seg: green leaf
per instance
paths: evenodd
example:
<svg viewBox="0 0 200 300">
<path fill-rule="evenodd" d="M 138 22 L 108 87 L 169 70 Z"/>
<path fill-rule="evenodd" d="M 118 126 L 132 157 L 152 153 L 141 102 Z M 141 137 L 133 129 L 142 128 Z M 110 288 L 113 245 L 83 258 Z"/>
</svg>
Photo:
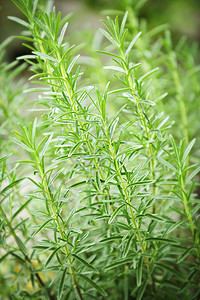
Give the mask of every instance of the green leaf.
<svg viewBox="0 0 200 300">
<path fill-rule="evenodd" d="M 186 149 L 183 156 L 182 161 L 183 164 L 186 160 L 194 144 L 196 140 L 197 139 L 193 139 L 189 144 Z"/>
<path fill-rule="evenodd" d="M 32 125 L 32 133 L 31 131 L 32 139 L 32 143 L 35 147 L 35 137 L 37 125 L 37 118 L 36 116 Z"/>
<path fill-rule="evenodd" d="M 158 160 L 163 164 L 173 171 L 176 172 L 177 172 L 176 168 L 171 164 L 167 161 L 163 159 L 160 157 L 158 157 Z"/>
<path fill-rule="evenodd" d="M 60 283 L 59 288 L 59 293 L 58 291 L 59 298 L 60 300 L 62 295 L 65 279 L 65 278 L 68 267 L 66 267 L 63 272 Z"/>
<path fill-rule="evenodd" d="M 137 298 L 135 299 L 140 300 L 144 299 L 142 298 L 144 293 L 146 289 L 146 287 L 148 283 L 148 279 L 142 283 L 139 289 L 137 294 Z"/>
<path fill-rule="evenodd" d="M 110 128 L 110 139 L 112 140 L 115 130 L 116 127 L 119 120 L 119 117 L 117 117 L 111 125 Z"/>
<path fill-rule="evenodd" d="M 115 93 L 128 91 L 131 89 L 129 88 L 122 88 L 120 89 L 114 90 L 107 93 L 108 95 L 115 94 Z M 128 105 L 126 104 L 124 104 L 120 110 L 120 112 Z"/>
<path fill-rule="evenodd" d="M 73 146 L 68 155 L 68 157 L 71 157 L 79 146 L 85 142 L 83 141 L 79 141 L 78 143 Z"/>
<path fill-rule="evenodd" d="M 161 242 L 173 244 L 179 244 L 181 243 L 177 240 L 175 240 L 164 238 L 158 238 L 160 237 L 156 238 L 151 237 L 144 239 L 147 241 L 152 241 Z"/>
<path fill-rule="evenodd" d="M 163 94 L 157 98 L 154 102 L 157 104 L 169 94 L 167 92 Z"/>
<path fill-rule="evenodd" d="M 95 272 L 98 273 L 99 273 L 99 271 L 84 259 L 79 256 L 75 254 L 72 254 L 72 256 L 78 260 L 90 270 Z"/>
<path fill-rule="evenodd" d="M 133 257 L 126 257 L 126 258 L 118 260 L 111 264 L 106 266 L 105 269 L 106 270 L 107 270 L 118 267 L 119 266 L 130 263 L 132 263 L 133 259 Z"/>
<path fill-rule="evenodd" d="M 11 138 L 12 142 L 13 141 L 21 147 L 28 152 L 33 153 L 34 152 L 32 148 L 29 147 L 25 144 L 18 140 L 14 138 Z"/>
<path fill-rule="evenodd" d="M 33 290 L 35 287 L 35 278 L 34 274 L 35 276 L 34 272 L 34 268 L 32 264 L 29 265 L 30 275 L 32 286 Z"/>
<path fill-rule="evenodd" d="M 118 240 L 124 237 L 121 235 L 114 235 L 112 236 L 111 236 L 107 238 L 101 240 L 100 242 L 109 242 L 113 240 Z"/>
<path fill-rule="evenodd" d="M 17 60 L 25 60 L 34 59 L 37 57 L 34 55 L 23 55 L 18 57 L 17 56 Z"/>
<path fill-rule="evenodd" d="M 192 250 L 193 250 L 193 246 L 189 248 L 184 251 L 182 255 L 178 258 L 177 263 L 179 263 L 186 259 L 189 255 Z"/>
<path fill-rule="evenodd" d="M 164 221 L 166 220 L 161 217 L 155 214 L 147 214 L 149 213 L 145 214 L 145 216 L 153 220 L 161 222 L 166 222 Z"/>
<path fill-rule="evenodd" d="M 188 182 L 189 184 L 190 182 L 200 171 L 200 166 L 194 170 L 188 177 L 185 183 L 187 186 Z"/>
<path fill-rule="evenodd" d="M 122 151 L 118 153 L 116 157 L 119 157 L 123 155 L 124 154 L 130 154 L 139 150 L 143 148 L 143 146 L 141 145 L 136 145 L 134 146 L 129 148 Z M 133 184 L 131 185 L 139 185 L 141 184 L 142 186 L 143 182 L 136 182 Z M 148 182 L 144 182 L 144 184 L 148 184 L 146 183 Z M 153 181 L 149 182 L 148 183 L 153 183 L 151 182 Z"/>
<path fill-rule="evenodd" d="M 108 224 L 111 224 L 120 212 L 125 205 L 124 203 L 123 205 L 119 206 L 113 213 L 108 221 Z"/>
<path fill-rule="evenodd" d="M 137 268 L 136 271 L 136 276 L 137 286 L 139 287 L 141 285 L 142 281 L 142 274 L 143 260 L 143 256 L 141 256 L 138 262 Z"/>
<path fill-rule="evenodd" d="M 19 179 L 13 182 L 7 186 L 1 191 L 0 190 L 0 195 L 2 195 L 7 191 L 15 186 L 25 179 L 26 178 L 23 178 Z"/>
<path fill-rule="evenodd" d="M 16 216 L 31 202 L 32 198 L 31 198 L 28 200 L 21 206 L 20 207 L 14 214 L 12 217 L 11 221 L 13 221 Z"/>
<path fill-rule="evenodd" d="M 128 239 L 124 248 L 124 250 L 122 256 L 123 258 L 127 258 L 126 257 L 130 249 L 131 245 L 131 243 L 133 239 L 135 236 L 135 234 L 131 234 L 133 235 L 130 235 Z"/>
<path fill-rule="evenodd" d="M 177 269 L 173 267 L 175 266 L 171 266 L 170 263 L 156 263 L 158 262 L 154 263 L 158 266 L 159 266 L 163 269 L 166 270 L 171 273 L 176 277 L 174 278 L 180 279 L 182 282 L 183 278 L 185 281 L 185 276 L 183 272 L 183 274 L 176 270 Z"/>
<path fill-rule="evenodd" d="M 51 141 L 53 136 L 53 133 L 51 133 L 49 137 L 42 150 L 40 154 L 40 159 L 42 159 Z"/>
<path fill-rule="evenodd" d="M 22 226 L 22 224 L 26 223 L 26 221 L 30 220 L 30 217 L 23 219 L 21 222 L 17 223 L 17 225 L 13 228 L 14 232 L 18 227 Z"/>
<path fill-rule="evenodd" d="M 69 223 L 69 222 L 76 212 L 76 209 L 72 209 L 69 214 L 65 222 L 64 227 L 65 228 Z"/>
<path fill-rule="evenodd" d="M 50 189 L 51 186 L 62 172 L 63 172 L 64 168 L 63 168 L 59 170 L 54 174 L 53 178 L 52 176 L 51 178 L 48 185 Z"/>
<path fill-rule="evenodd" d="M 129 185 L 128 186 L 128 187 L 138 185 L 148 185 L 153 183 L 156 181 L 148 180 L 144 180 L 142 181 L 143 180 L 135 182 L 134 182 Z M 139 150 L 141 146 L 138 146 L 138 148 Z"/>
<path fill-rule="evenodd" d="M 35 0 L 33 4 L 32 13 L 34 16 L 37 8 L 38 2 L 40 0 Z"/>
<path fill-rule="evenodd" d="M 67 72 L 69 75 L 73 67 L 77 61 L 79 59 L 80 55 L 77 55 L 70 64 L 67 70 Z"/>
<path fill-rule="evenodd" d="M 128 55 L 129 55 L 132 48 L 137 40 L 141 34 L 143 32 L 139 32 L 132 40 L 127 49 L 125 53 L 125 57 L 126 59 Z"/>
<path fill-rule="evenodd" d="M 99 29 L 102 34 L 111 42 L 111 44 L 115 45 L 116 47 L 120 46 L 118 44 L 114 39 L 108 32 L 101 28 Z"/>
<path fill-rule="evenodd" d="M 101 190 L 101 182 L 99 172 L 97 169 L 96 174 L 96 183 L 99 190 Z"/>
<path fill-rule="evenodd" d="M 52 219 L 50 219 L 48 220 L 41 225 L 32 235 L 32 237 L 33 237 L 39 233 L 44 227 L 45 229 L 45 227 L 48 223 L 52 221 Z"/>
<path fill-rule="evenodd" d="M 146 73 L 142 76 L 139 78 L 138 82 L 140 83 L 141 82 L 149 76 L 158 71 L 159 70 L 158 66 L 157 68 L 155 68 L 150 71 Z"/>
<path fill-rule="evenodd" d="M 117 71 L 124 73 L 126 73 L 126 71 L 120 67 L 114 66 L 105 66 L 104 69 L 107 69 Z"/>
<path fill-rule="evenodd" d="M 58 63 L 58 61 L 52 57 L 46 54 L 41 53 L 36 51 L 34 51 L 33 54 L 34 54 L 44 60 L 44 61 L 49 60 L 55 63 Z"/>
<path fill-rule="evenodd" d="M 13 251 L 8 251 L 7 253 L 0 257 L 0 263 L 4 261 L 6 258 L 7 260 L 7 256 L 13 253 L 11 252 Z"/>
<path fill-rule="evenodd" d="M 5 157 L 0 158 L 0 163 L 1 163 L 8 159 L 12 154 L 8 154 L 8 155 L 3 156 Z"/>
<path fill-rule="evenodd" d="M 123 19 L 121 23 L 120 31 L 119 35 L 122 37 L 125 27 L 126 22 L 127 20 L 128 14 L 127 10 L 124 15 Z"/>
<path fill-rule="evenodd" d="M 60 47 L 62 43 L 66 30 L 68 26 L 68 22 L 66 22 L 63 27 L 61 31 L 60 35 L 58 39 L 58 46 Z"/>
<path fill-rule="evenodd" d="M 169 138 L 173 148 L 175 154 L 178 160 L 179 160 L 179 153 L 178 148 L 174 139 L 172 135 L 171 134 Z"/>
<path fill-rule="evenodd" d="M 100 286 L 94 281 L 85 275 L 81 274 L 78 274 L 78 276 L 85 280 L 99 292 L 102 296 L 106 297 L 108 296 L 107 294 L 101 286 Z"/>
<path fill-rule="evenodd" d="M 27 27 L 28 29 L 29 25 L 29 24 L 23 20 L 17 17 L 12 16 L 8 16 L 8 20 L 9 19 L 18 23 L 23 26 Z"/>
<path fill-rule="evenodd" d="M 115 54 L 108 52 L 104 51 L 96 50 L 97 53 L 99 53 L 114 57 L 118 59 L 121 59 L 121 57 Z"/>
<path fill-rule="evenodd" d="M 16 163 L 25 164 L 29 164 L 32 165 L 30 164 L 35 165 L 37 164 L 37 162 L 29 160 L 17 160 Z"/>
<path fill-rule="evenodd" d="M 32 178 L 28 177 L 28 179 L 40 189 L 42 189 L 42 186 L 34 180 Z"/>
<path fill-rule="evenodd" d="M 83 180 L 85 181 L 82 181 L 75 183 L 68 187 L 69 188 L 74 188 L 78 186 L 83 185 L 87 183 L 87 181 Z"/>
<path fill-rule="evenodd" d="M 18 255 L 14 252 L 11 251 L 10 254 L 16 258 L 18 260 L 19 260 L 20 263 L 22 263 L 26 264 L 26 260 L 22 258 L 22 257 Z"/>
<path fill-rule="evenodd" d="M 181 225 L 187 221 L 185 220 L 181 220 L 177 222 L 176 222 L 173 224 L 167 229 L 166 228 L 165 234 L 168 234 L 174 230 Z"/>
<path fill-rule="evenodd" d="M 28 251 L 26 247 L 25 246 L 25 245 L 18 236 L 15 236 L 16 241 L 19 247 L 23 252 L 27 257 L 28 255 Z"/>
<path fill-rule="evenodd" d="M 63 246 L 60 246 L 54 250 L 48 257 L 45 264 L 45 269 L 51 261 L 55 255 Z"/>
</svg>

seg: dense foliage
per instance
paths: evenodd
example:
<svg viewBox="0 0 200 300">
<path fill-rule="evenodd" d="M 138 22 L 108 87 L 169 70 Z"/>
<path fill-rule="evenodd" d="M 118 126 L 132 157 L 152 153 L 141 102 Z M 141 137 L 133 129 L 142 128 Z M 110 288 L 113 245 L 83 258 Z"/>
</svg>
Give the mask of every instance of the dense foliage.
<svg viewBox="0 0 200 300">
<path fill-rule="evenodd" d="M 200 294 L 199 275 L 200 246 L 199 241 L 199 205 L 197 176 L 200 169 L 198 162 L 198 140 L 195 147 L 195 139 L 199 130 L 198 114 L 199 76 L 191 53 L 182 38 L 174 51 L 169 32 L 164 25 L 147 32 L 145 22 L 140 22 L 131 10 L 112 19 L 108 16 L 98 34 L 82 33 L 87 44 L 70 45 L 70 38 L 65 36 L 70 16 L 61 19 L 61 14 L 54 9 L 47 13 L 36 1 L 24 0 L 12 0 L 23 13 L 26 19 L 10 18 L 26 28 L 20 38 L 32 53 L 18 58 L 29 64 L 32 74 L 30 79 L 35 86 L 26 89 L 27 93 L 38 92 L 32 103 L 28 103 L 23 94 L 24 87 L 20 82 L 16 84 L 18 74 L 25 68 L 24 64 L 16 69 L 16 62 L 9 64 L 2 62 L 7 40 L 1 47 L 0 85 L 1 127 L 0 219 L 1 223 L 0 274 L 2 285 L 0 293 L 3 299 L 179 299 L 198 299 Z"/>
</svg>

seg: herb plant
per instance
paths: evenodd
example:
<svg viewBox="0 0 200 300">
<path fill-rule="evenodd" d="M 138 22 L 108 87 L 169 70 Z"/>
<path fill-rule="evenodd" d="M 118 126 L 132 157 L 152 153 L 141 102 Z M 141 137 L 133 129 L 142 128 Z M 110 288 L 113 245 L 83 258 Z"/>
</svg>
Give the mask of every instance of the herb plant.
<svg viewBox="0 0 200 300">
<path fill-rule="evenodd" d="M 94 62 L 98 62 L 95 76 L 90 66 L 78 64 L 82 46 L 73 46 L 65 37 L 69 16 L 61 20 L 61 14 L 56 12 L 55 7 L 48 13 L 36 1 L 22 0 L 12 0 L 23 13 L 26 20 L 9 17 L 24 26 L 26 30 L 20 37 L 32 53 L 19 58 L 29 64 L 33 73 L 30 80 L 38 86 L 27 90 L 27 92 L 40 92 L 34 114 L 21 122 L 19 113 L 19 128 L 11 133 L 7 132 L 12 141 L 2 143 L 0 204 L 1 236 L 1 275 L 2 286 L 1 293 L 4 299 L 177 299 L 198 299 L 200 294 L 199 277 L 199 260 L 200 256 L 199 235 L 199 200 L 197 194 L 198 183 L 195 178 L 200 168 L 195 162 L 197 154 L 191 155 L 195 139 L 190 140 L 187 105 L 184 101 L 184 92 L 179 78 L 173 50 L 168 47 L 170 43 L 169 32 L 162 38 L 163 50 L 169 59 L 168 67 L 172 75 L 171 79 L 175 84 L 175 92 L 183 123 L 178 134 L 173 137 L 173 120 L 166 115 L 164 99 L 169 97 L 165 91 L 165 80 L 162 81 L 164 62 L 160 62 L 161 69 L 142 56 L 145 52 L 139 50 L 145 48 L 142 32 L 136 32 L 135 23 L 131 22 L 131 11 L 113 19 L 108 16 L 100 31 L 104 38 L 95 52 L 88 44 L 86 51 L 90 54 Z M 11 71 L 9 77 L 10 82 L 15 71 Z M 5 112 L 5 122 L 10 120 Z M 125 28 L 128 21 L 129 26 L 130 32 Z M 106 66 L 103 66 L 106 55 Z M 140 63 L 138 57 L 145 63 Z"/>
</svg>

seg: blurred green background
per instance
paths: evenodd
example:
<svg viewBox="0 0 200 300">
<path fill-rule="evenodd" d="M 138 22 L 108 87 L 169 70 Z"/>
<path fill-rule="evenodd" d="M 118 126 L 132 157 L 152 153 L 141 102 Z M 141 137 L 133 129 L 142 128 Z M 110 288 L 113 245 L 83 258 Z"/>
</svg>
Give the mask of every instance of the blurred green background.
<svg viewBox="0 0 200 300">
<path fill-rule="evenodd" d="M 83 29 L 89 27 L 97 30 L 101 26 L 100 21 L 102 17 L 101 11 L 106 10 L 120 10 L 125 11 L 129 5 L 134 8 L 139 3 L 144 2 L 144 4 L 139 11 L 139 19 L 146 18 L 148 29 L 149 29 L 162 24 L 168 23 L 172 32 L 172 36 L 175 41 L 181 38 L 181 36 L 186 35 L 189 43 L 197 42 L 199 46 L 200 40 L 200 0 L 142 0 L 141 2 L 137 0 L 56 0 L 54 1 L 49 1 L 55 4 L 57 11 L 61 9 L 62 15 L 64 15 L 70 12 L 75 12 L 71 22 L 74 27 Z M 23 28 L 19 25 L 7 19 L 8 15 L 21 17 L 21 15 L 19 11 L 12 2 L 11 0 L 0 0 L 0 27 L 1 31 L 0 38 L 1 42 L 10 35 L 19 35 Z M 10 62 L 18 56 L 23 54 L 29 50 L 21 46 L 21 40 L 14 40 L 8 48 L 7 58 Z M 48 2 L 45 0 L 38 0 L 40 1 Z"/>
</svg>

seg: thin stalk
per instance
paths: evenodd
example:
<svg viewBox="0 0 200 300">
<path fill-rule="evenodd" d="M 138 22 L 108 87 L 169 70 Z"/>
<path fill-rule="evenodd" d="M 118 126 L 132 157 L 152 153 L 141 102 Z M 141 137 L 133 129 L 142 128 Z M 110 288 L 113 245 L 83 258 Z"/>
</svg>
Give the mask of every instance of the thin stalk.
<svg viewBox="0 0 200 300">
<path fill-rule="evenodd" d="M 114 149 L 113 149 L 111 141 L 109 137 L 108 138 L 109 142 L 109 146 L 110 150 L 114 163 L 115 168 L 119 179 L 122 190 L 129 205 L 128 205 L 131 216 L 132 221 L 134 226 L 134 229 L 136 229 L 136 234 L 137 238 L 143 254 L 145 255 L 146 252 L 146 247 L 143 245 L 141 236 L 139 231 L 137 231 L 138 227 L 139 228 L 134 216 L 133 211 L 131 208 L 130 203 L 130 198 L 128 194 L 127 190 L 124 184 L 123 180 L 116 157 Z M 150 263 L 148 258 L 145 256 L 145 261 L 148 272 L 150 268 Z M 107 128 L 106 131 L 107 133 Z"/>
<path fill-rule="evenodd" d="M 13 188 L 15 191 L 17 195 L 19 200 L 20 200 L 20 204 L 22 205 L 23 201 L 22 202 L 22 197 L 19 191 L 15 185 Z M 35 224 L 38 224 L 36 217 L 32 214 L 28 206 L 26 206 L 26 209 L 29 214 L 33 220 Z M 8 168 L 6 168 L 7 172 L 8 173 L 9 173 Z M 12 217 L 12 210 L 11 212 L 11 219 Z"/>
<path fill-rule="evenodd" d="M 79 124 L 80 129 L 83 131 L 83 124 L 79 118 L 79 117 L 76 105 L 74 104 L 73 97 L 73 91 L 71 87 L 69 85 L 67 81 L 66 82 L 66 86 L 68 94 L 69 97 L 74 111 L 75 111 Z M 92 159 L 94 163 L 96 170 L 100 171 L 99 172 L 100 177 L 103 182 L 105 179 L 102 170 L 99 165 L 97 160 L 94 156 Z M 84 134 L 84 138 L 89 154 L 92 155 L 94 154 L 94 152 L 92 148 L 89 140 L 88 139 L 86 134 Z M 61 64 L 61 72 L 64 79 L 66 79 L 67 78 L 66 74 L 65 69 L 62 63 Z M 110 206 L 113 213 L 114 211 L 114 209 L 112 204 L 110 202 Z M 59 52 L 57 54 L 59 60 L 61 61 L 61 58 Z M 110 196 L 109 192 L 110 191 L 106 190 L 107 195 Z"/>
<path fill-rule="evenodd" d="M 46 176 L 43 171 L 40 161 L 37 154 L 35 154 L 36 159 L 39 170 L 43 185 L 46 196 L 49 203 L 52 211 L 53 213 L 54 219 L 56 223 L 57 229 L 62 239 L 65 240 L 65 238 L 62 227 L 61 227 L 58 216 L 54 207 L 53 202 L 50 191 L 48 185 L 47 181 Z M 83 300 L 83 297 L 77 281 L 74 269 L 72 265 L 73 261 L 69 256 L 68 260 L 70 265 L 70 272 L 72 276 L 75 287 L 79 296 L 81 300 Z M 69 251 L 66 244 L 63 246 L 65 250 L 65 255 L 67 256 L 69 255 Z"/>
<path fill-rule="evenodd" d="M 31 261 L 30 259 L 24 251 L 20 244 L 18 240 L 18 238 L 13 228 L 11 223 L 8 219 L 3 209 L 0 204 L 0 210 L 6 222 L 7 227 L 8 226 L 10 233 L 13 237 L 20 251 L 24 257 L 25 260 L 27 264 L 31 266 L 31 270 L 32 268 L 34 271 L 35 276 L 38 282 L 39 286 L 43 288 L 47 291 L 49 299 L 51 300 L 55 300 L 55 297 L 51 295 L 50 290 L 44 286 L 46 285 L 45 284 L 41 278 L 38 272 L 36 272 L 34 266 Z"/>
<path fill-rule="evenodd" d="M 145 116 L 143 112 L 138 98 L 135 94 L 135 90 L 133 81 L 129 71 L 125 62 L 125 56 L 124 52 L 122 48 L 119 48 L 119 52 L 123 60 L 123 62 L 124 68 L 127 74 L 127 77 L 128 81 L 131 91 L 135 97 L 136 105 L 138 112 L 139 110 L 139 114 L 141 121 L 141 122 L 144 128 L 147 139 L 147 140 L 151 140 L 150 139 L 148 128 L 146 123 Z M 155 180 L 155 170 L 156 164 L 155 157 L 152 145 L 149 143 L 147 143 L 147 146 L 150 157 L 151 157 L 150 162 L 150 171 L 153 183 L 152 188 L 152 194 L 155 195 L 156 193 L 156 187 L 154 182 Z M 156 211 L 156 206 L 154 203 L 152 213 L 154 214 Z"/>
<path fill-rule="evenodd" d="M 190 225 L 191 231 L 193 235 L 194 239 L 194 245 L 196 249 L 198 259 L 199 257 L 200 259 L 200 255 L 199 242 L 197 236 L 196 234 L 195 236 L 195 229 L 194 224 L 192 218 L 192 217 L 188 203 L 187 194 L 186 196 L 184 181 L 182 174 L 180 180 L 181 185 L 181 189 L 183 201 L 184 206 L 187 217 L 188 220 Z"/>
<path fill-rule="evenodd" d="M 183 181 L 183 177 L 181 174 L 180 182 L 181 180 L 180 184 L 181 182 L 181 189 L 183 201 L 187 218 L 189 222 L 192 233 L 194 234 L 194 225 L 192 220 L 192 216 L 189 208 L 188 201 L 185 190 L 184 179 Z"/>
<path fill-rule="evenodd" d="M 64 66 L 63 67 L 62 61 L 60 64 L 60 67 L 61 73 L 65 82 L 65 87 L 73 109 L 75 112 L 78 119 L 80 118 L 79 117 L 76 105 L 74 104 L 73 95 L 73 91 L 68 82 L 66 79 L 67 77 Z M 98 170 L 102 180 L 104 180 L 104 177 L 102 172 L 101 169 L 100 169 L 96 158 L 93 158 L 94 163 L 97 170 Z M 94 154 L 92 150 L 92 148 L 89 141 L 86 136 L 85 134 L 84 137 L 90 155 Z M 46 53 L 43 46 L 41 41 L 40 40 L 38 41 L 40 48 L 40 49 L 43 54 L 47 54 Z M 45 60 L 49 74 L 53 75 L 50 67 L 47 60 L 45 58 Z M 57 51 L 56 55 L 57 55 L 59 61 L 61 61 L 61 59 L 60 53 Z M 79 120 L 78 120 L 80 125 L 80 129 L 83 129 L 83 125 L 81 121 Z"/>
<path fill-rule="evenodd" d="M 123 189 L 126 198 L 130 205 L 130 202 L 128 194 L 123 182 L 117 161 L 115 157 L 114 151 L 111 144 L 110 137 L 109 140 L 109 145 L 112 156 L 116 164 L 117 171 L 122 187 L 122 191 Z M 140 233 L 136 230 L 136 234 L 140 245 L 142 250 L 142 253 L 145 254 L 145 248 L 143 244 L 142 245 L 142 241 Z M 94 163 L 96 168 L 99 172 L 101 179 L 103 179 L 104 181 L 104 177 L 102 171 L 97 162 L 96 158 L 93 158 Z M 134 214 L 129 204 L 129 209 L 131 214 L 131 218 L 133 222 L 135 230 L 136 229 L 138 229 L 138 225 L 134 217 Z M 87 138 L 85 134 L 84 137 L 88 150 L 91 156 L 93 153 L 93 151 L 88 139 Z M 73 95 L 71 92 L 71 90 L 67 84 L 67 86 L 68 96 L 72 99 Z M 66 78 L 66 74 L 61 62 L 61 70 L 63 78 Z M 145 255 L 145 260 L 148 271 L 149 269 L 149 261 L 147 257 Z M 73 107 L 78 117 L 77 109 L 75 105 Z M 79 119 L 80 128 L 84 128 L 83 127 L 82 123 Z M 111 208 L 113 212 L 113 208 L 111 204 Z M 71 103 L 75 103 L 72 100 L 71 100 Z M 107 193 L 109 194 L 108 190 Z"/>
</svg>

